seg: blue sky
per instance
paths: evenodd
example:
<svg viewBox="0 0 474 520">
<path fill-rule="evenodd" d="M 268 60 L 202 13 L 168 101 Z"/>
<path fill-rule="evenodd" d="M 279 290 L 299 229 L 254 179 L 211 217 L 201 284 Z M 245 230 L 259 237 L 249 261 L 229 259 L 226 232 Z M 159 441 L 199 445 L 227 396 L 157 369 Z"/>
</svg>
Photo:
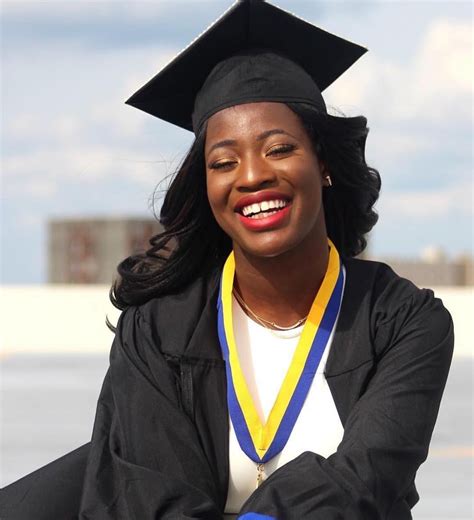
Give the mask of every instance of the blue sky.
<svg viewBox="0 0 474 520">
<path fill-rule="evenodd" d="M 68 1 L 2 2 L 1 93 L 2 210 L 1 217 L 2 283 L 37 283 L 46 281 L 46 227 L 49 217 L 150 215 L 150 197 L 157 183 L 173 172 L 192 140 L 192 135 L 123 104 L 125 99 L 152 76 L 231 4 L 226 1 L 177 0 L 173 1 Z M 380 218 L 370 240 L 372 257 L 395 256 L 416 257 L 428 246 L 441 246 L 451 258 L 472 251 L 473 186 L 472 175 L 472 2 L 444 1 L 403 1 L 385 2 L 279 0 L 276 4 L 330 31 L 367 46 L 370 52 L 324 93 L 328 104 L 350 115 L 365 114 L 371 129 L 367 145 L 367 161 L 382 173 L 383 189 L 377 208 Z"/>
</svg>

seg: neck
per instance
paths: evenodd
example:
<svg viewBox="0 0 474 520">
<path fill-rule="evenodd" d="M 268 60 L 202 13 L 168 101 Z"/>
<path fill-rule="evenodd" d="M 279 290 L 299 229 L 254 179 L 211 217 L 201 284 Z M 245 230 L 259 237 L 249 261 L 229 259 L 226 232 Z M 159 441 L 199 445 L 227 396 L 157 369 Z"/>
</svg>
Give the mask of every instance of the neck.
<svg viewBox="0 0 474 520">
<path fill-rule="evenodd" d="M 248 254 L 236 246 L 234 250 L 236 270 L 235 275 L 235 286 L 247 305 L 259 316 L 283 327 L 289 326 L 308 315 L 309 311 L 325 275 L 329 257 L 327 239 L 323 237 L 308 248 L 290 251 L 275 257 L 256 257 Z"/>
</svg>

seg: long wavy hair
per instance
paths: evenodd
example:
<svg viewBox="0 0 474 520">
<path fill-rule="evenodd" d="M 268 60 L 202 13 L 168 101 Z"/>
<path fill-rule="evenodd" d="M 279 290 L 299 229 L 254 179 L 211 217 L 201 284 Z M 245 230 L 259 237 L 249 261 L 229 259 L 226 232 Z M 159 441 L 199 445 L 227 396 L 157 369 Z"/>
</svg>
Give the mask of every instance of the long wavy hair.
<svg viewBox="0 0 474 520">
<path fill-rule="evenodd" d="M 129 256 L 118 265 L 118 277 L 112 286 L 110 296 L 112 303 L 119 309 L 142 304 L 154 297 L 177 292 L 197 277 L 207 275 L 221 267 L 231 249 L 231 241 L 218 225 L 212 213 L 207 196 L 204 152 L 206 129 L 204 124 L 172 181 L 165 195 L 159 218 L 165 230 L 150 239 L 150 247 L 146 252 Z M 333 241 L 342 257 L 352 257 L 361 253 L 366 246 L 366 235 L 376 223 L 378 217 L 373 207 L 378 198 L 381 184 L 378 171 L 368 166 L 364 155 L 365 141 L 368 133 L 367 120 L 362 116 L 349 118 L 337 117 L 316 111 L 312 106 L 301 103 L 288 103 L 289 108 L 297 114 L 311 139 L 317 156 L 325 165 L 332 179 L 332 187 L 323 190 L 323 203 L 328 236 Z"/>
</svg>

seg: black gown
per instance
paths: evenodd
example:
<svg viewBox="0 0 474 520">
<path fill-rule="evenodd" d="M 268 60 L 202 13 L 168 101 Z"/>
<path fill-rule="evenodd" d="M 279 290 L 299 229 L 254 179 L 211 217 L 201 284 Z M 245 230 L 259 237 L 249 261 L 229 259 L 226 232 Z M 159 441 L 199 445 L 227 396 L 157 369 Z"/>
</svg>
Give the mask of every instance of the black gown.
<svg viewBox="0 0 474 520">
<path fill-rule="evenodd" d="M 228 442 L 229 438 L 225 369 L 217 337 L 216 304 L 219 275 L 197 280 L 180 293 L 156 299 L 121 313 L 110 356 L 110 364 L 99 399 L 91 442 L 3 489 L 0 504 L 0 520 L 81 520 L 222 519 L 229 479 Z M 239 514 L 254 512 L 270 518 L 304 520 L 404 520 L 412 518 L 410 510 L 419 499 L 414 483 L 416 471 L 426 457 L 453 353 L 453 327 L 450 315 L 430 290 L 421 290 L 395 274 L 388 266 L 376 262 L 348 259 L 344 261 L 347 275 L 343 302 L 325 374 L 345 431 L 337 452 L 327 458 L 307 451 L 272 474 L 249 498 Z M 324 427 L 315 416 L 314 428 Z"/>
</svg>

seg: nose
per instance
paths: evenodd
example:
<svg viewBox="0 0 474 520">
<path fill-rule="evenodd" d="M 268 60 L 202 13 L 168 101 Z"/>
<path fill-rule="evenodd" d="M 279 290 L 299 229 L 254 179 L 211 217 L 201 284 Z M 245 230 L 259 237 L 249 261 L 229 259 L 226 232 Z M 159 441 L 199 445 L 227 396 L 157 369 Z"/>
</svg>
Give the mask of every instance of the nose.
<svg viewBox="0 0 474 520">
<path fill-rule="evenodd" d="M 256 154 L 243 158 L 239 166 L 238 176 L 236 184 L 237 189 L 244 192 L 247 191 L 254 191 L 274 185 L 277 177 L 275 169 L 270 163 Z"/>
</svg>

